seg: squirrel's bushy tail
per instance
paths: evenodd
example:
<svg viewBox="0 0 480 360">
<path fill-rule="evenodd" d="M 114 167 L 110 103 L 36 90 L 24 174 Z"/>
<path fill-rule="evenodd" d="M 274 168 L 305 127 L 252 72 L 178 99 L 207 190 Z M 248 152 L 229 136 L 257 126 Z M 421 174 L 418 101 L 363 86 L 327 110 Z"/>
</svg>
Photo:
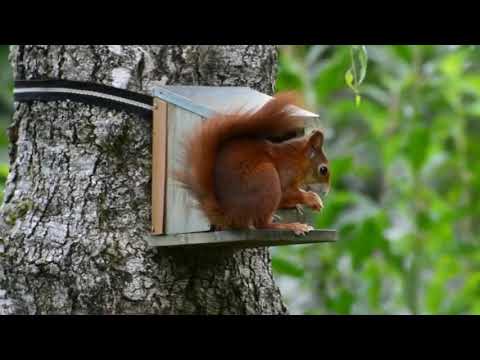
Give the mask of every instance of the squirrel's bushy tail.
<svg viewBox="0 0 480 360">
<path fill-rule="evenodd" d="M 291 106 L 296 102 L 293 93 L 284 93 L 276 96 L 257 111 L 215 116 L 200 124 L 186 140 L 184 148 L 184 156 L 182 168 L 175 172 L 175 177 L 184 187 L 188 189 L 212 224 L 219 225 L 224 225 L 224 212 L 217 200 L 215 193 L 215 185 L 214 172 L 216 157 L 221 146 L 231 139 L 249 137 L 264 138 L 281 136 L 296 130 L 300 127 L 299 119 L 292 115 Z"/>
</svg>

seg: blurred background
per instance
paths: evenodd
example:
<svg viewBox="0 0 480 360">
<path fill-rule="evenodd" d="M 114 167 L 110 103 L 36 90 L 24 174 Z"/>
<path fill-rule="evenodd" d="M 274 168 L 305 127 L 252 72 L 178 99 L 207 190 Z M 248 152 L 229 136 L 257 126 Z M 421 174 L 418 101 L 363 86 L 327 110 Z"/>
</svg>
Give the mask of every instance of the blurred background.
<svg viewBox="0 0 480 360">
<path fill-rule="evenodd" d="M 325 202 L 325 209 L 318 215 L 316 227 L 338 229 L 338 243 L 271 248 L 275 276 L 291 314 L 480 314 L 480 160 L 480 54 L 478 46 L 366 46 L 368 64 L 363 82 L 355 87 L 361 100 L 358 104 L 346 74 L 352 63 L 352 46 L 281 46 L 277 90 L 296 90 L 303 95 L 305 108 L 320 114 L 327 139 L 325 149 L 330 160 L 333 179 L 332 188 Z M 8 142 L 5 130 L 9 125 L 13 108 L 11 70 L 8 63 L 8 46 L 0 46 L 0 194 L 8 171 Z"/>
</svg>

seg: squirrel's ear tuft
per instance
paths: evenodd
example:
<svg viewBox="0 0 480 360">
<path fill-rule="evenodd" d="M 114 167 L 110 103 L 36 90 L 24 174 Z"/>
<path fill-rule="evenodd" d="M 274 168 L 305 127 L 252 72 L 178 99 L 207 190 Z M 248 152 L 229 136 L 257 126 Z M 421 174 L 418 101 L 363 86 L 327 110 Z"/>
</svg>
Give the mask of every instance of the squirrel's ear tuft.
<svg viewBox="0 0 480 360">
<path fill-rule="evenodd" d="M 320 150 L 322 148 L 324 140 L 324 135 L 322 131 L 318 130 L 314 130 L 311 134 L 308 142 L 311 147 L 316 150 Z"/>
</svg>

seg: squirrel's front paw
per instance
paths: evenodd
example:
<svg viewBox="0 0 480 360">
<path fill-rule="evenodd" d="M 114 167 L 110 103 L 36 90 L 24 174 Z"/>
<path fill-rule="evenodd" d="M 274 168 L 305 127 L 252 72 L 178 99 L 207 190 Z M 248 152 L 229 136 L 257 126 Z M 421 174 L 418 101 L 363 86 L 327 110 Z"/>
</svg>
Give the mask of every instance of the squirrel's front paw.
<svg viewBox="0 0 480 360">
<path fill-rule="evenodd" d="M 292 231 L 293 231 L 295 235 L 305 235 L 310 231 L 314 230 L 315 229 L 311 226 L 306 224 L 298 223 L 293 223 L 289 225 Z"/>
<path fill-rule="evenodd" d="M 307 197 L 307 202 L 306 204 L 314 210 L 318 211 L 322 209 L 324 205 L 322 199 L 314 192 L 309 191 L 307 194 L 308 198 Z"/>
</svg>

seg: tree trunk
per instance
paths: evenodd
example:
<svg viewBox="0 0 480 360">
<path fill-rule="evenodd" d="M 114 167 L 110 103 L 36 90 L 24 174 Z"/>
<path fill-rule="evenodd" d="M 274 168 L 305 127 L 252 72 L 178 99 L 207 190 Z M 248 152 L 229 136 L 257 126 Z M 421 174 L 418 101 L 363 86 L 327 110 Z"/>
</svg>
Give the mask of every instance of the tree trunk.
<svg viewBox="0 0 480 360">
<path fill-rule="evenodd" d="M 270 255 L 266 248 L 242 250 L 218 249 L 149 249 L 142 237 L 150 231 L 151 185 L 151 123 L 129 113 L 67 101 L 16 103 L 10 134 L 10 170 L 0 215 L 0 282 L 0 296 L 3 300 L 3 312 L 21 314 L 110 314 L 133 313 L 184 314 L 286 314 L 287 310 L 272 276 Z M 148 94 L 154 84 L 234 85 L 250 87 L 266 93 L 272 93 L 276 74 L 277 49 L 273 46 L 54 46 L 12 46 L 10 57 L 16 79 L 36 79 L 57 78 L 101 83 Z"/>
</svg>

